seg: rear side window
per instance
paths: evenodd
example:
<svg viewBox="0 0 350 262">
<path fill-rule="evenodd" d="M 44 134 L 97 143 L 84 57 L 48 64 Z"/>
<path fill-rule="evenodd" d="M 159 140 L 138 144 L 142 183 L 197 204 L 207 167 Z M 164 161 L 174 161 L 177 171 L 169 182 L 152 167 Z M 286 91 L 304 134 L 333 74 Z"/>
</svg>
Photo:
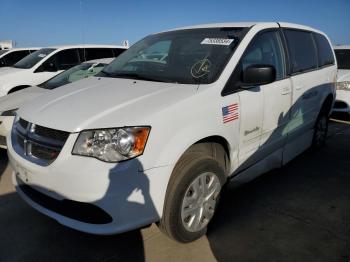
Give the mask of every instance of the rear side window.
<svg viewBox="0 0 350 262">
<path fill-rule="evenodd" d="M 338 69 L 350 69 L 350 49 L 335 49 L 335 53 L 337 61 L 338 67 Z"/>
<path fill-rule="evenodd" d="M 323 35 L 319 34 L 314 34 L 315 39 L 317 47 L 318 55 L 318 63 L 319 67 L 330 65 L 334 64 L 334 56 L 330 45 L 328 41 Z"/>
<path fill-rule="evenodd" d="M 313 38 L 311 32 L 284 29 L 284 33 L 287 41 L 290 58 L 291 67 L 292 73 L 298 73 L 309 70 L 314 69 L 318 67 L 318 62 L 316 50 Z"/>
<path fill-rule="evenodd" d="M 29 51 L 28 50 L 25 50 L 21 51 L 15 51 L 8 54 L 3 57 L 5 62 L 6 66 L 11 66 L 13 65 L 26 56 L 29 55 Z"/>
<path fill-rule="evenodd" d="M 85 48 L 85 55 L 86 61 L 93 60 L 97 59 L 114 57 L 113 52 L 111 48 Z"/>
</svg>

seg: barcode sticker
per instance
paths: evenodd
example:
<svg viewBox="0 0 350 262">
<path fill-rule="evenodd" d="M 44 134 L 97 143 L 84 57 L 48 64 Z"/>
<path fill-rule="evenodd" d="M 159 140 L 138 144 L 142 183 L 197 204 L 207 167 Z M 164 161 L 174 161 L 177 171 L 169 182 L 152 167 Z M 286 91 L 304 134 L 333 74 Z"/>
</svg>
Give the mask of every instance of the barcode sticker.
<svg viewBox="0 0 350 262">
<path fill-rule="evenodd" d="M 234 39 L 215 38 L 205 38 L 201 43 L 201 44 L 212 45 L 223 45 L 227 46 L 231 44 L 234 40 Z"/>
</svg>

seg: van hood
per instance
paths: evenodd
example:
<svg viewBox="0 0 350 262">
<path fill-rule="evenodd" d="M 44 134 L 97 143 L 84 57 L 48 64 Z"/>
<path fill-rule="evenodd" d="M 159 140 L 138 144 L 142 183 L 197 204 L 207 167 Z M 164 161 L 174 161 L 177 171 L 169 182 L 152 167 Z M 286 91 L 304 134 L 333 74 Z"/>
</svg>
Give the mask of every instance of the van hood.
<svg viewBox="0 0 350 262">
<path fill-rule="evenodd" d="M 337 81 L 339 82 L 346 81 L 350 81 L 350 70 L 339 69 L 337 73 Z"/>
<path fill-rule="evenodd" d="M 28 69 L 22 69 L 11 67 L 1 67 L 0 70 L 0 77 L 4 76 L 5 75 L 18 73 L 22 71 L 26 71 Z"/>
<path fill-rule="evenodd" d="M 90 77 L 90 78 L 79 81 L 63 86 L 45 94 L 21 107 L 17 114 L 22 118 L 38 125 L 69 132 L 78 132 L 85 129 L 107 128 L 116 127 L 142 125 L 150 125 L 150 118 L 153 114 L 158 113 L 171 105 L 196 93 L 199 85 L 184 85 L 172 83 L 165 83 L 125 79 L 110 78 Z"/>
<path fill-rule="evenodd" d="M 5 68 L 4 67 L 1 71 L 0 69 L 0 89 L 2 86 L 6 86 L 7 84 L 15 82 L 20 81 L 23 74 L 27 72 L 27 69 L 20 69 L 9 67 Z"/>
<path fill-rule="evenodd" d="M 0 97 L 0 112 L 4 112 L 4 111 L 16 109 L 22 106 L 24 103 L 34 99 L 41 95 L 45 93 L 50 90 L 48 90 L 43 88 L 35 87 L 29 87 L 2 97 Z"/>
</svg>

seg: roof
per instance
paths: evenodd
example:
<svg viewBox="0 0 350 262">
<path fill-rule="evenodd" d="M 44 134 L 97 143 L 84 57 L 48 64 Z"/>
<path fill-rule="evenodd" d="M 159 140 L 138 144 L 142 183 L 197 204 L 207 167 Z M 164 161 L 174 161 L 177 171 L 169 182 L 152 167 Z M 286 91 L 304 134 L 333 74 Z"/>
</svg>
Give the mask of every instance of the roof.
<svg viewBox="0 0 350 262">
<path fill-rule="evenodd" d="M 49 48 L 62 49 L 79 48 L 116 48 L 127 49 L 127 47 L 118 45 L 108 45 L 90 44 L 76 44 L 74 45 L 66 45 L 50 46 L 45 48 Z"/>
<path fill-rule="evenodd" d="M 106 58 L 91 60 L 84 62 L 82 63 L 99 63 L 108 64 L 112 62 L 115 58 L 116 57 L 112 57 L 110 58 Z"/>
<path fill-rule="evenodd" d="M 256 22 L 227 22 L 225 23 L 220 23 L 202 24 L 196 25 L 183 27 L 174 29 L 175 30 L 187 29 L 204 28 L 208 28 L 227 27 L 250 27 L 258 23 Z"/>
<path fill-rule="evenodd" d="M 350 45 L 336 45 L 332 47 L 335 49 L 350 49 Z"/>
<path fill-rule="evenodd" d="M 31 50 L 38 50 L 42 48 L 40 47 L 24 47 L 22 48 L 12 48 L 8 49 L 9 52 L 16 51 Z"/>
<path fill-rule="evenodd" d="M 278 24 L 282 27 L 287 27 L 291 28 L 302 29 L 316 32 L 323 33 L 322 32 L 318 30 L 311 27 L 306 26 L 298 24 L 285 22 L 279 22 L 273 21 L 271 22 L 232 22 L 218 23 L 204 24 L 189 26 L 178 28 L 173 29 L 168 31 L 182 30 L 187 29 L 209 28 L 228 27 L 251 27 L 258 24 L 266 24 L 266 26 L 273 24 Z"/>
</svg>

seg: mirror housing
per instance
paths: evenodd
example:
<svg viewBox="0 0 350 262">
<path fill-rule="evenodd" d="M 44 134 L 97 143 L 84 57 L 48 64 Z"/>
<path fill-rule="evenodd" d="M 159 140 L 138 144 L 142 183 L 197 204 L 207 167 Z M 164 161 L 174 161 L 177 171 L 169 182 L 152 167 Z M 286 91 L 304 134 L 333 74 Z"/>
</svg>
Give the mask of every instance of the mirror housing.
<svg viewBox="0 0 350 262">
<path fill-rule="evenodd" d="M 253 86 L 258 86 L 268 84 L 274 82 L 276 79 L 276 70 L 274 66 L 270 65 L 253 65 L 249 66 L 243 71 L 242 76 L 242 88 L 247 88 Z"/>
</svg>

